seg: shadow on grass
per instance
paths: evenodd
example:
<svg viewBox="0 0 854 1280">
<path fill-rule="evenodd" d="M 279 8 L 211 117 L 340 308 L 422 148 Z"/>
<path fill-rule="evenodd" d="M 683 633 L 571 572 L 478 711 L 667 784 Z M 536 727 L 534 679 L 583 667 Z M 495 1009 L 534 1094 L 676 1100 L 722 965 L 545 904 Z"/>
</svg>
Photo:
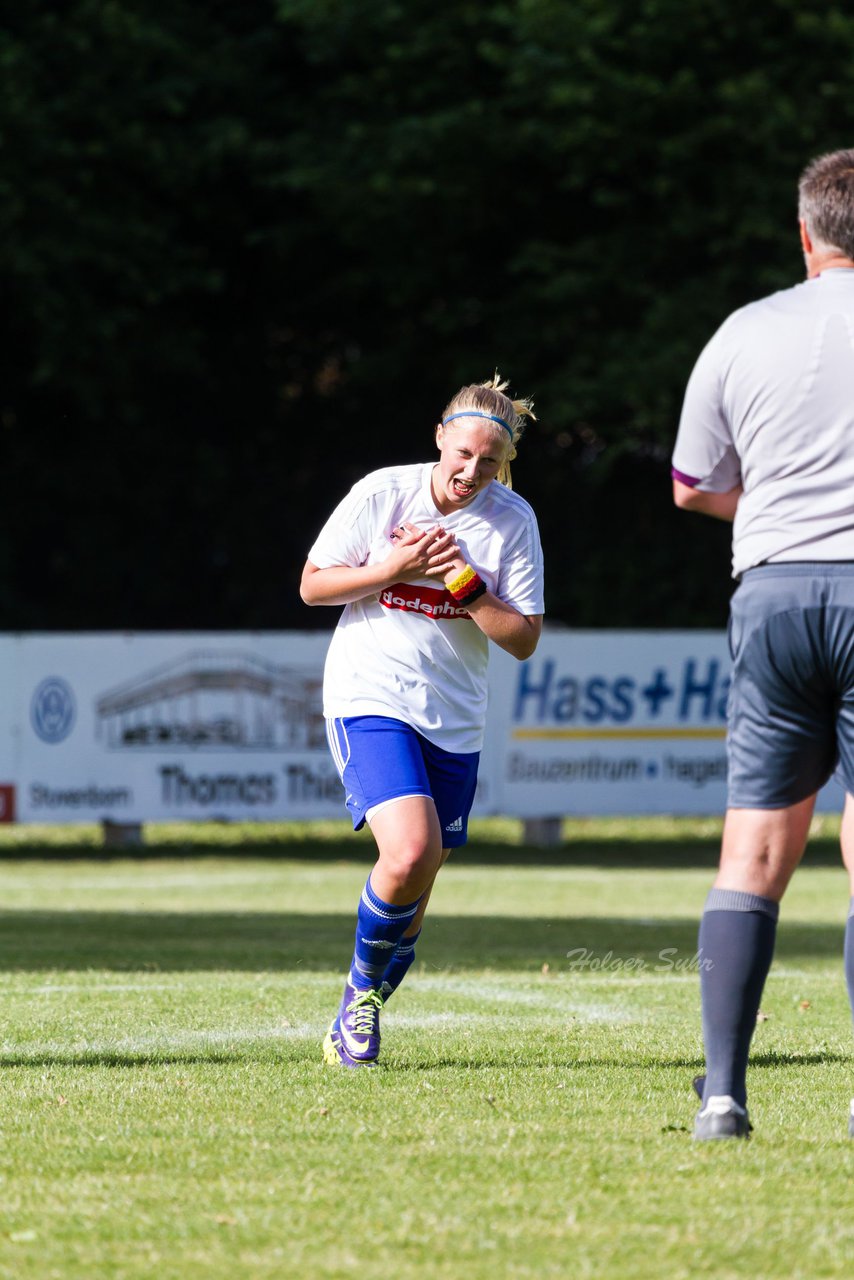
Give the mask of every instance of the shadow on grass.
<svg viewBox="0 0 854 1280">
<path fill-rule="evenodd" d="M 154 1052 L 111 1050 L 93 1050 L 89 1052 L 37 1049 L 0 1052 L 0 1070 L 16 1067 L 32 1068 L 67 1067 L 90 1069 L 134 1070 L 143 1067 L 161 1067 L 205 1065 L 242 1067 L 248 1062 L 258 1063 L 258 1045 L 245 1045 L 231 1050 Z M 703 1057 L 689 1056 L 673 1058 L 650 1055 L 639 1057 L 579 1054 L 577 1043 L 567 1042 L 562 1049 L 555 1035 L 537 1051 L 526 1046 L 524 1065 L 526 1070 L 541 1068 L 550 1071 L 557 1067 L 582 1070 L 614 1069 L 624 1071 L 677 1070 L 686 1072 L 686 1094 L 694 1098 L 690 1079 L 704 1069 Z M 512 1064 L 504 1044 L 491 1053 L 488 1045 L 480 1042 L 476 1052 L 468 1056 L 463 1048 L 452 1054 L 396 1058 L 393 1052 L 379 1064 L 380 1072 L 420 1075 L 443 1069 L 478 1071 L 492 1071 Z M 782 1067 L 851 1064 L 854 1054 L 827 1052 L 761 1053 L 750 1057 L 750 1071 L 778 1070 Z M 278 1062 L 316 1060 L 318 1056 L 317 1045 L 313 1043 L 298 1046 L 278 1046 L 267 1042 L 265 1056 Z"/>
<path fill-rule="evenodd" d="M 526 1050 L 525 1065 L 547 1067 L 562 1066 L 595 1070 L 612 1068 L 620 1071 L 681 1070 L 692 1073 L 686 1080 L 686 1092 L 693 1098 L 692 1076 L 702 1072 L 705 1066 L 704 1059 L 699 1056 L 677 1058 L 650 1056 L 632 1058 L 627 1055 L 618 1057 L 591 1055 L 581 1056 L 570 1048 L 562 1054 L 549 1045 L 538 1055 L 532 1055 Z M 438 1068 L 457 1068 L 464 1064 L 470 1070 L 487 1069 L 508 1065 L 506 1052 L 491 1057 L 480 1052 L 469 1060 L 461 1053 L 439 1057 L 416 1058 L 392 1062 L 395 1072 L 423 1073 Z M 777 1069 L 788 1066 L 803 1066 L 852 1063 L 854 1055 L 834 1052 L 771 1054 L 750 1055 L 750 1069 Z"/>
<path fill-rule="evenodd" d="M 453 860 L 476 866 L 604 867 L 617 869 L 716 868 L 719 859 L 720 841 L 718 837 L 698 838 L 627 839 L 624 835 L 570 838 L 555 846 L 537 846 L 472 838 L 468 844 L 452 853 Z M 139 849 L 67 844 L 20 844 L 0 846 L 0 868 L 4 861 L 82 861 L 98 863 L 191 860 L 195 862 L 239 858 L 258 860 L 364 864 L 367 868 L 375 862 L 375 847 L 368 833 L 332 839 L 250 839 L 231 845 L 206 845 L 198 843 L 149 843 Z M 841 866 L 838 838 L 817 835 L 810 840 L 802 866 Z"/>
<path fill-rule="evenodd" d="M 90 969 L 122 972 L 195 971 L 288 971 L 293 973 L 334 970 L 347 965 L 356 915 L 243 912 L 75 912 L 23 910 L 0 912 L 0 971 L 77 971 Z M 606 977 L 644 969 L 694 971 L 698 919 L 638 919 L 610 917 L 508 917 L 437 915 L 427 921 L 418 960 L 436 970 L 541 970 L 546 963 L 553 974 L 581 971 Z M 778 931 L 777 960 L 791 963 L 823 956 L 842 957 L 843 924 L 783 923 Z"/>
<path fill-rule="evenodd" d="M 87 1052 L 38 1049 L 0 1052 L 0 1069 L 16 1067 L 39 1068 L 58 1066 L 89 1069 L 107 1068 L 121 1070 L 152 1066 L 233 1065 L 242 1065 L 249 1061 L 258 1062 L 258 1048 L 254 1046 L 232 1052 L 214 1051 L 207 1053 L 196 1050 L 165 1052 L 161 1053 L 140 1051 L 95 1051 Z"/>
</svg>

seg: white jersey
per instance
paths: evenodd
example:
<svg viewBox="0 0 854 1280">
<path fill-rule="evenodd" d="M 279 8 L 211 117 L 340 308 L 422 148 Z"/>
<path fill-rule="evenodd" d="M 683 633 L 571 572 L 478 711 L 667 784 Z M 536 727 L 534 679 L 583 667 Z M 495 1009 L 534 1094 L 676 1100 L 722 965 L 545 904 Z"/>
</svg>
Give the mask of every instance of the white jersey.
<svg viewBox="0 0 854 1280">
<path fill-rule="evenodd" d="M 687 388 L 673 459 L 674 476 L 704 492 L 724 492 L 743 484 L 733 530 L 733 571 L 736 576 L 759 563 L 795 561 L 854 561 L 854 269 L 831 269 L 808 281 L 744 307 L 730 316 L 700 355 Z"/>
<path fill-rule="evenodd" d="M 431 742 L 449 751 L 465 753 L 481 750 L 487 702 L 487 638 L 437 578 L 397 584 L 345 607 L 330 645 L 324 674 L 324 716 L 382 715 L 407 722 Z M 431 492 L 432 463 L 379 469 L 358 482 L 331 515 L 308 554 L 309 561 L 319 569 L 343 565 L 356 567 L 384 561 L 392 547 L 390 532 L 406 521 L 427 530 L 439 524 L 455 537 L 461 551 L 495 595 L 526 616 L 544 613 L 542 551 L 535 515 L 526 500 L 494 480 L 465 507 L 446 516 L 437 511 Z"/>
</svg>

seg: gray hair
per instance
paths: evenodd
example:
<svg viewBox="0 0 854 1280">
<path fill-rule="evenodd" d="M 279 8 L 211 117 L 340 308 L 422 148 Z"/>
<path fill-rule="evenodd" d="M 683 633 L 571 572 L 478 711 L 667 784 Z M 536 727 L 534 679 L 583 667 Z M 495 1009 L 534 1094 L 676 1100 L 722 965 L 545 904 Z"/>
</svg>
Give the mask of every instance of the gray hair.
<svg viewBox="0 0 854 1280">
<path fill-rule="evenodd" d="M 835 250 L 854 261 L 854 149 L 844 149 L 817 157 L 804 169 L 799 182 L 799 217 L 805 222 L 808 235 L 819 247 Z"/>
</svg>

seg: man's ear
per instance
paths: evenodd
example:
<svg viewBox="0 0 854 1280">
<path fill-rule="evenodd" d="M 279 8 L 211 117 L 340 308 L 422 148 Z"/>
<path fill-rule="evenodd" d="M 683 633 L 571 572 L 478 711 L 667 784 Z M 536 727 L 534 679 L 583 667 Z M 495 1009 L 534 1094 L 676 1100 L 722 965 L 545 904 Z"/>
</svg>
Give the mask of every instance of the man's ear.
<svg viewBox="0 0 854 1280">
<path fill-rule="evenodd" d="M 813 245 L 804 219 L 799 219 L 799 223 L 800 239 L 803 250 L 805 254 L 810 254 L 813 250 Z"/>
</svg>

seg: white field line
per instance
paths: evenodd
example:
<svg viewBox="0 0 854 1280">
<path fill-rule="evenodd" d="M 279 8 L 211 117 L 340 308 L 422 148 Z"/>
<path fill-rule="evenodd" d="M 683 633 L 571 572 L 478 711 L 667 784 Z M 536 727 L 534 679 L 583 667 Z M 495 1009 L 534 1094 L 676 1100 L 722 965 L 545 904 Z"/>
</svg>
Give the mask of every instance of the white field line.
<svg viewBox="0 0 854 1280">
<path fill-rule="evenodd" d="M 553 1016 L 572 1016 L 595 1022 L 626 1022 L 638 1020 L 637 1013 L 601 999 L 618 987 L 623 995 L 639 989 L 662 988 L 662 976 L 635 976 L 630 978 L 616 977 L 585 982 L 585 989 L 601 998 L 585 999 L 554 988 L 542 997 L 530 992 L 485 993 L 478 999 L 502 1006 L 502 1013 L 474 1013 L 463 1007 L 446 1012 L 449 1018 L 469 1019 L 481 1016 L 488 1019 L 506 1019 L 508 1006 L 516 1006 L 518 1018 L 528 1022 L 538 1012 Z M 6 989 L 4 996 L 8 1006 L 25 1007 L 29 1000 L 47 1001 L 52 997 L 59 1001 L 70 995 L 103 996 L 172 992 L 186 994 L 195 990 L 192 984 L 176 983 L 140 984 L 76 983 L 63 986 L 43 986 L 31 988 Z M 681 975 L 670 975 L 665 979 L 669 985 L 683 985 L 691 979 Z M 383 1016 L 403 1025 L 404 1015 L 398 1013 L 396 1005 Z M 417 986 L 414 981 L 410 987 L 411 995 L 417 995 Z M 814 987 L 810 974 L 800 975 Z M 458 990 L 452 993 L 466 998 L 466 993 Z M 406 1014 L 406 1025 L 412 1019 Z"/>
<path fill-rule="evenodd" d="M 631 986 L 645 981 L 641 975 L 607 974 L 584 975 L 562 970 L 542 981 L 542 987 L 536 990 L 526 987 L 486 980 L 440 976 L 419 975 L 416 980 L 421 987 L 447 993 L 456 993 L 479 1001 L 485 999 L 505 1003 L 525 1003 L 530 1005 L 553 1008 L 556 999 L 570 998 L 577 1001 L 579 993 L 577 989 L 567 990 L 567 982 L 582 981 L 585 986 L 608 986 L 617 981 L 622 985 Z M 646 982 L 660 982 L 665 975 L 660 974 L 655 977 L 650 976 Z M 668 974 L 667 978 L 680 977 L 684 975 Z"/>
<path fill-rule="evenodd" d="M 9 996 L 27 997 L 44 994 L 93 993 L 204 990 L 214 982 L 220 988 L 224 976 L 222 971 L 204 970 L 190 977 L 183 971 L 173 973 L 168 970 L 158 970 L 150 975 L 142 974 L 128 982 L 124 974 L 114 980 L 109 975 L 99 971 L 90 977 L 82 977 L 77 973 L 66 981 L 60 978 L 32 985 L 27 985 L 25 973 L 0 974 L 0 988 Z M 230 971 L 229 976 L 243 987 L 250 987 L 255 992 L 262 986 L 267 993 L 274 985 L 269 971 Z"/>
<path fill-rule="evenodd" d="M 286 887 L 281 872 L 251 872 L 243 871 L 211 873 L 201 870 L 195 873 L 142 877 L 134 876 L 130 878 L 117 876 L 75 877 L 74 892 L 117 890 L 124 892 L 142 890 L 168 890 L 176 888 L 200 888 L 241 885 L 266 885 L 277 882 Z"/>
<path fill-rule="evenodd" d="M 115 1055 L 168 1055 L 175 1052 L 232 1049 L 239 1045 L 249 1045 L 288 1040 L 322 1038 L 327 1024 L 325 1020 L 314 1024 L 302 1023 L 287 1027 L 279 1025 L 252 1029 L 238 1028 L 210 1030 L 170 1030 L 157 1035 L 88 1039 L 82 1040 L 72 1037 L 68 1039 L 21 1043 L 0 1042 L 0 1060 L 5 1055 L 13 1054 L 25 1059 L 45 1054 L 98 1056 Z"/>
<path fill-rule="evenodd" d="M 434 978 L 422 975 L 415 980 L 423 989 L 461 996 L 480 1002 L 489 1001 L 503 1005 L 525 1006 L 529 1009 L 545 1010 L 552 1014 L 581 1016 L 591 1021 L 625 1022 L 633 1020 L 632 1015 L 627 1009 L 597 1001 L 587 1001 L 578 998 L 578 992 L 569 993 L 552 985 L 538 990 L 494 982 L 455 978 L 451 976 Z M 492 1019 L 493 1014 L 461 1012 L 447 1015 L 468 1020 L 478 1018 Z"/>
<path fill-rule="evenodd" d="M 645 970 L 626 972 L 575 972 L 570 969 L 556 969 L 537 991 L 527 986 L 437 974 L 417 974 L 410 978 L 405 989 L 407 995 L 417 995 L 418 990 L 458 995 L 472 999 L 553 1008 L 556 998 L 562 1002 L 570 995 L 566 984 L 582 982 L 586 989 L 620 986 L 629 988 L 698 983 L 698 974 L 692 971 L 678 972 L 649 961 Z M 221 983 L 221 975 L 215 971 L 203 971 L 193 976 L 166 970 L 133 981 L 111 980 L 109 975 L 99 974 L 97 979 L 73 978 L 27 985 L 24 973 L 0 973 L 0 988 L 9 997 L 24 999 L 41 995 L 91 994 L 140 992 L 189 991 L 206 987 L 211 982 Z M 785 966 L 772 966 L 767 981 L 797 980 L 836 987 L 845 980 L 840 973 Z M 284 998 L 288 989 L 287 977 L 270 971 L 235 970 L 233 976 L 244 984 L 263 984 L 267 996 L 274 996 L 280 982 Z M 300 974 L 300 986 L 314 986 L 325 991 L 330 983 L 330 975 L 320 972 Z M 523 980 L 530 984 L 531 976 Z M 577 988 L 571 994 L 577 998 Z"/>
<path fill-rule="evenodd" d="M 7 1041 L 0 1042 L 0 1059 L 11 1056 L 25 1064 L 27 1060 L 47 1056 L 61 1057 L 70 1055 L 96 1058 L 113 1056 L 142 1057 L 167 1057 L 171 1054 L 234 1050 L 238 1045 L 242 1047 L 280 1042 L 321 1041 L 328 1026 L 328 1016 L 316 1022 L 302 1022 L 286 1026 L 280 1024 L 265 1027 L 198 1030 L 174 1029 L 153 1035 L 84 1039 L 70 1037 L 66 1040 L 29 1041 L 24 1044 Z M 445 1027 L 457 1029 L 471 1026 L 507 1028 L 509 1022 L 519 1021 L 501 1014 L 444 1011 L 419 1015 L 396 1015 L 392 1021 L 395 1028 L 412 1030 Z M 622 1022 L 627 1020 L 606 1009 L 579 1008 L 578 1013 L 588 1022 Z"/>
<path fill-rule="evenodd" d="M 606 986 L 617 985 L 628 988 L 645 986 L 662 988 L 664 984 L 668 986 L 675 984 L 695 984 L 699 987 L 699 973 L 689 972 L 675 972 L 664 968 L 658 969 L 658 962 L 647 964 L 647 972 L 604 974 L 600 973 L 584 976 L 583 980 L 587 986 Z M 844 982 L 841 972 L 837 975 L 802 969 L 782 969 L 775 972 L 772 968 L 767 981 L 779 979 L 795 979 L 829 983 L 833 985 Z M 555 976 L 555 981 L 565 981 L 576 976 L 567 970 L 559 970 Z"/>
<path fill-rule="evenodd" d="M 154 983 L 137 982 L 133 983 L 89 982 L 78 981 L 61 984 L 45 984 L 38 986 L 20 988 L 18 994 L 26 999 L 31 996 L 76 993 L 108 993 L 173 991 L 177 989 L 186 989 L 187 984 L 161 981 Z"/>
<path fill-rule="evenodd" d="M 797 979 L 817 984 L 822 983 L 840 987 L 844 985 L 844 977 L 840 963 L 839 973 L 835 973 L 824 971 L 782 966 L 773 966 L 766 981 Z"/>
<path fill-rule="evenodd" d="M 530 1027 L 534 1020 L 529 1017 L 505 1013 L 493 1013 L 461 1011 L 447 1011 L 417 1015 L 388 1013 L 389 1025 L 405 1028 L 433 1027 L 437 1025 L 490 1025 L 504 1030 L 511 1025 Z M 626 1011 L 602 1004 L 588 1003 L 562 1002 L 559 1007 L 552 1006 L 549 1010 L 549 1025 L 561 1025 L 569 1016 L 582 1023 L 624 1025 L 639 1021 Z"/>
</svg>

